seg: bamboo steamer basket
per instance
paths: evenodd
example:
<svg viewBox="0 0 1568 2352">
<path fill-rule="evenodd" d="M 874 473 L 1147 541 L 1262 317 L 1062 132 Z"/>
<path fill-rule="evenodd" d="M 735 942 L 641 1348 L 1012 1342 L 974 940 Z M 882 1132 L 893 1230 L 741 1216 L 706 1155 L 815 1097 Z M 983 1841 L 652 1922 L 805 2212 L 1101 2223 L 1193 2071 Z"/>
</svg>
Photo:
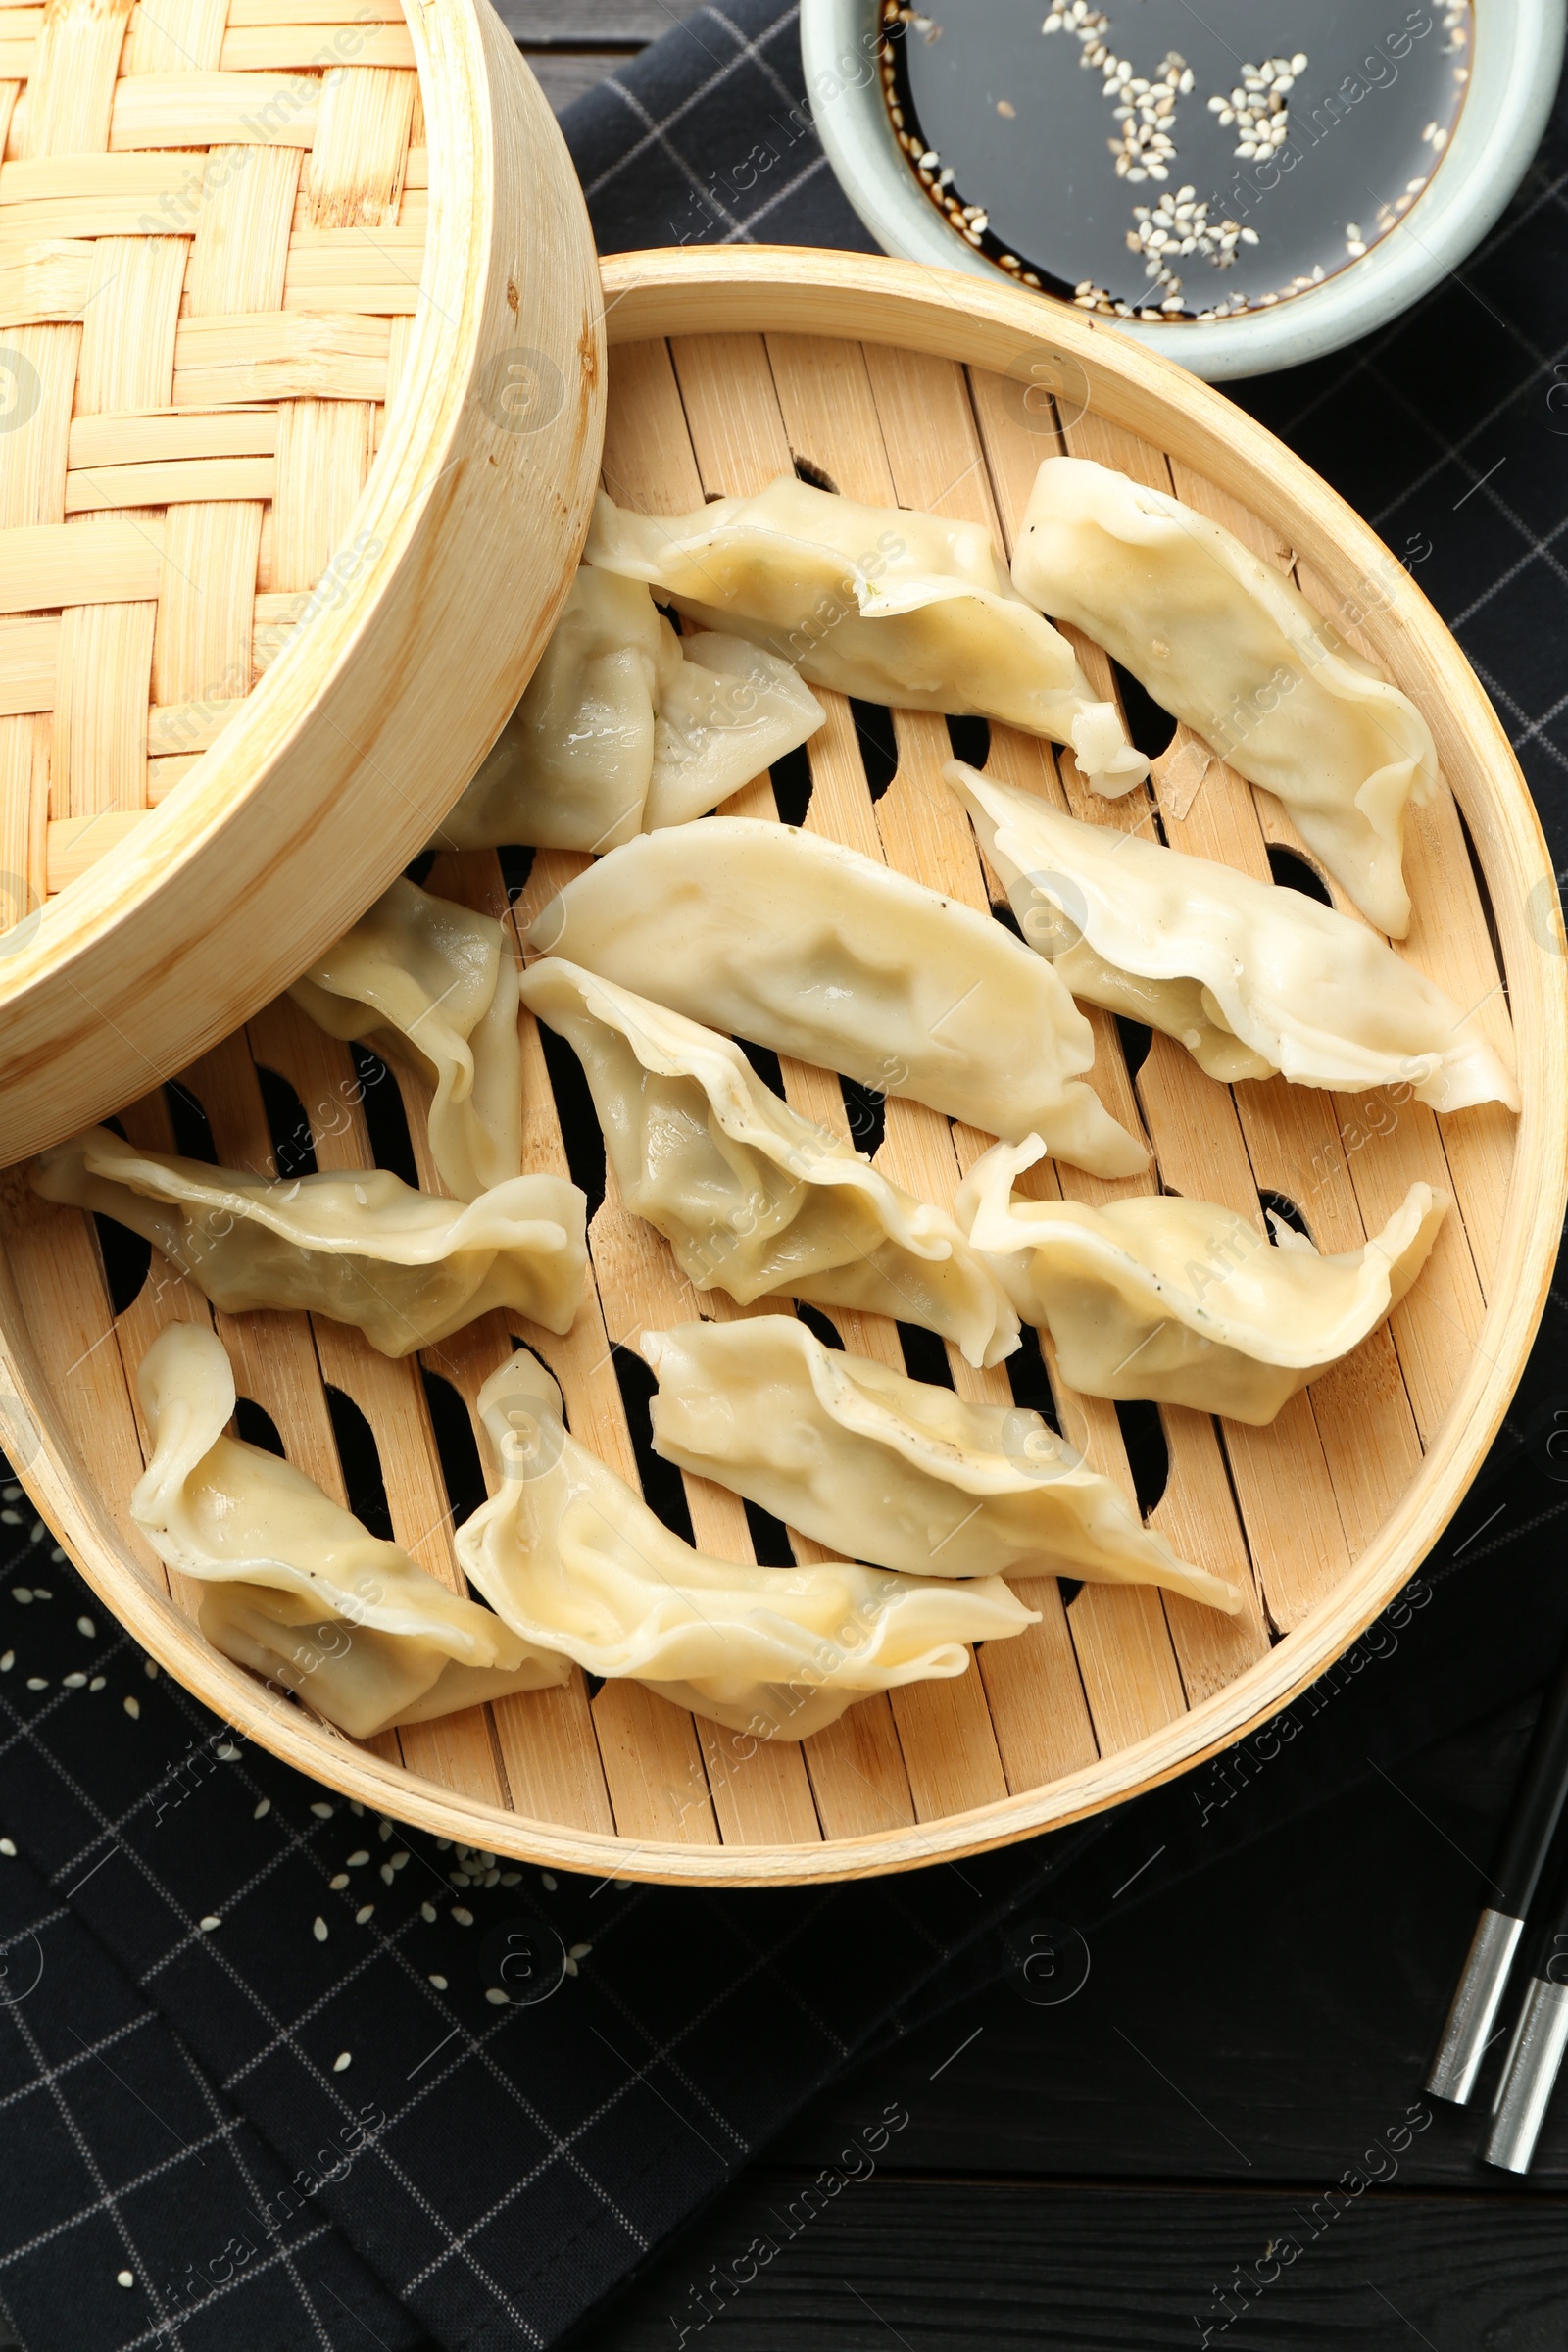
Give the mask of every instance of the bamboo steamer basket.
<svg viewBox="0 0 1568 2352">
<path fill-rule="evenodd" d="M 120 1279 L 112 1299 L 91 1220 L 36 1200 L 17 1169 L 0 1182 L 0 1356 L 13 1459 L 91 1584 L 143 1644 L 224 1720 L 344 1794 L 477 1847 L 593 1874 L 718 1886 L 801 1883 L 898 1870 L 1020 1839 L 1144 1790 L 1247 1735 L 1316 1678 L 1398 1592 L 1452 1514 L 1499 1424 L 1544 1302 L 1568 1188 L 1568 969 L 1549 858 L 1508 742 L 1463 657 L 1421 594 L 1361 522 L 1304 466 L 1219 394 L 1076 312 L 888 260 L 750 249 L 633 255 L 604 266 L 612 366 L 603 478 L 616 499 L 651 512 L 689 512 L 713 495 L 755 492 L 792 464 L 855 496 L 984 521 L 1008 543 L 1041 456 L 1065 446 L 1179 493 L 1279 565 L 1417 701 L 1435 730 L 1446 789 L 1411 821 L 1405 865 L 1417 915 L 1403 952 L 1518 1053 L 1523 1116 L 1484 1106 L 1439 1122 L 1424 1107 L 1264 1083 L 1221 1088 L 1160 1036 L 1130 1069 L 1114 1023 L 1096 1011 L 1096 1083 L 1115 1115 L 1149 1136 L 1158 1182 L 1259 1217 L 1262 1194 L 1294 1200 L 1324 1250 L 1355 1248 L 1420 1177 L 1455 1200 L 1426 1273 L 1387 1325 L 1261 1431 L 1160 1407 L 1168 1475 L 1152 1519 L 1181 1552 L 1236 1579 L 1246 1605 L 1230 1619 L 1151 1589 L 1020 1583 L 1043 1621 L 1021 1639 L 987 1644 L 964 1676 L 869 1699 L 804 1744 L 749 1745 L 624 1682 L 530 1694 L 357 1745 L 208 1649 L 127 1520 L 126 1498 L 144 1460 L 133 1370 L 161 1322 L 210 1311 L 182 1283 Z M 345 1397 L 369 1426 L 395 1534 L 432 1572 L 456 1584 L 452 1513 L 474 1490 L 470 1414 L 480 1382 L 521 1335 L 553 1365 L 577 1434 L 632 1480 L 647 1427 L 635 1336 L 700 1311 L 662 1241 L 621 1206 L 611 1178 L 590 1226 L 596 1286 L 567 1340 L 493 1315 L 416 1362 L 390 1363 L 342 1327 L 281 1313 L 218 1319 L 245 1395 L 271 1416 L 293 1459 L 341 1496 Z M 941 717 L 895 713 L 896 774 L 870 773 L 851 707 L 827 693 L 828 722 L 808 746 L 809 802 L 798 764 L 748 786 L 730 809 L 804 822 L 980 907 L 1002 897 L 939 773 L 951 746 Z M 371 1136 L 349 1054 L 283 1000 L 184 1073 L 181 1100 L 204 1107 L 220 1158 L 262 1167 L 295 1099 L 323 1168 L 371 1165 Z M 1202 758 L 1180 729 L 1154 772 L 1169 840 L 1267 877 L 1269 850 L 1306 854 L 1279 804 Z M 528 1163 L 601 1183 L 602 1153 L 566 1084 L 571 1059 L 524 1019 Z M 917 1194 L 945 1201 L 984 1140 L 910 1102 L 890 1102 L 877 1164 Z M 429 886 L 500 914 L 514 934 L 585 859 L 541 851 L 528 868 L 484 854 L 439 861 Z M 990 771 L 1110 826 L 1136 822 L 1149 804 L 1095 801 L 1047 745 L 993 727 Z M 1059 1422 L 1093 1464 L 1133 1489 L 1121 1414 L 1054 1383 Z M 683 1479 L 696 1542 L 728 1557 L 754 1557 L 744 1506 L 716 1485 Z M 784 1090 L 798 1108 L 843 1130 L 846 1102 L 835 1078 L 785 1061 Z M 176 1102 L 158 1092 L 123 1113 L 132 1139 L 168 1148 Z M 848 1345 L 902 1366 L 894 1325 L 839 1315 Z M 1008 1376 L 949 1361 L 959 1394 L 1006 1401 Z M 1090 1201 L 1126 1192 L 1060 1165 L 1044 1180 Z M 427 1185 L 419 1080 L 396 1079 Z M 1091 678 L 1110 692 L 1109 664 L 1086 647 Z"/>
<path fill-rule="evenodd" d="M 573 170 L 545 101 L 485 0 L 49 0 L 0 20 L 0 1161 L 39 1148 L 175 1071 L 275 995 L 422 846 L 513 708 L 564 596 L 585 525 L 602 429 L 603 355 L 591 237 Z"/>
</svg>

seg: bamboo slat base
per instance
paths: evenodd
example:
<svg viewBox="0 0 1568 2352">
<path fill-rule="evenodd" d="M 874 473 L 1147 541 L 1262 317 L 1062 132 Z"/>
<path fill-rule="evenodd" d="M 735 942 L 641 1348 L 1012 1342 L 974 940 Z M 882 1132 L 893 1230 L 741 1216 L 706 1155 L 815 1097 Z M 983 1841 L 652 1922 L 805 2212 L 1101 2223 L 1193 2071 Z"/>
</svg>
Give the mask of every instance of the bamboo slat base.
<svg viewBox="0 0 1568 2352">
<path fill-rule="evenodd" d="M 14 1459 L 90 1579 L 142 1642 L 224 1717 L 340 1790 L 483 1848 L 612 1876 L 750 1885 L 858 1875 L 966 1854 L 1102 1808 L 1188 1766 L 1273 1715 L 1389 1603 L 1451 1515 L 1498 1424 L 1541 1312 L 1568 1186 L 1566 963 L 1548 858 L 1505 737 L 1453 643 L 1406 576 L 1324 485 L 1217 394 L 1071 313 L 889 262 L 758 251 L 630 256 L 605 268 L 612 368 L 604 483 L 625 505 L 677 514 L 798 467 L 853 496 L 983 521 L 1006 545 L 1041 457 L 1063 448 L 1112 463 L 1216 515 L 1278 564 L 1419 703 L 1435 729 L 1446 785 L 1412 822 L 1406 863 L 1417 919 L 1402 951 L 1517 1051 L 1525 1108 L 1438 1119 L 1419 1106 L 1260 1083 L 1221 1088 L 1162 1037 L 1130 1069 L 1115 1022 L 1096 1013 L 1096 1083 L 1115 1115 L 1149 1137 L 1155 1171 L 1116 1186 L 1048 1163 L 1038 1189 L 1096 1201 L 1161 1183 L 1261 1219 L 1263 1195 L 1294 1202 L 1323 1250 L 1357 1248 L 1419 1175 L 1450 1192 L 1456 1205 L 1423 1277 L 1387 1326 L 1261 1431 L 1161 1408 L 1168 1475 L 1152 1518 L 1182 1552 L 1236 1580 L 1247 1603 L 1233 1620 L 1148 1589 L 1022 1584 L 1043 1621 L 1021 1640 L 988 1644 L 964 1677 L 869 1700 L 807 1743 L 753 1747 L 628 1685 L 571 1685 L 358 1745 L 259 1687 L 201 1643 L 128 1522 L 124 1501 L 143 1458 L 130 1376 L 158 1325 L 210 1310 L 159 1262 L 116 1317 L 92 1221 L 34 1200 L 17 1171 L 0 1180 L 0 1315 Z M 525 1019 L 527 1161 L 604 1188 L 590 1227 L 596 1287 L 568 1339 L 493 1315 L 415 1362 L 389 1363 L 342 1328 L 290 1314 L 217 1318 L 246 1395 L 272 1419 L 292 1459 L 342 1495 L 331 1391 L 357 1405 L 374 1438 L 393 1531 L 430 1570 L 456 1584 L 452 1513 L 466 1498 L 462 1411 L 518 1334 L 557 1371 L 576 1434 L 633 1481 L 647 1430 L 638 1332 L 701 1310 L 663 1242 L 622 1208 L 561 1052 Z M 943 719 L 896 712 L 891 782 L 843 700 L 827 693 L 803 810 L 799 766 L 747 787 L 732 811 L 798 819 L 982 908 L 1003 898 L 939 772 L 951 746 Z M 292 1121 L 324 1167 L 368 1166 L 394 1090 L 369 1095 L 348 1053 L 282 1001 L 183 1073 L 222 1160 L 269 1167 Z M 1271 844 L 1305 855 L 1281 808 L 1175 735 L 1146 795 L 1100 802 L 1050 745 L 993 727 L 990 770 L 1091 820 L 1127 827 L 1160 815 L 1170 842 L 1268 877 Z M 429 886 L 505 916 L 515 944 L 539 904 L 585 860 L 544 853 L 471 856 L 438 862 Z M 986 1140 L 912 1103 L 889 1102 L 877 1164 L 915 1193 L 944 1203 Z M 1120 1416 L 1061 1385 L 1046 1348 L 1059 1423 L 1096 1466 L 1134 1490 Z M 699 1545 L 751 1558 L 748 1514 L 725 1490 L 686 1476 L 683 1504 Z M 846 1097 L 834 1077 L 785 1061 L 784 1090 L 799 1108 L 847 1132 Z M 895 1325 L 842 1314 L 846 1344 L 904 1366 Z M 172 1101 L 158 1090 L 123 1114 L 127 1135 L 168 1147 Z M 979 1373 L 948 1354 L 960 1395 L 1007 1400 L 1007 1368 Z M 396 1084 L 426 1185 L 420 1082 L 403 1071 Z M 1115 691 L 1104 657 L 1085 649 L 1093 678 Z M 740 1312 L 712 1292 L 701 1312 Z"/>
</svg>

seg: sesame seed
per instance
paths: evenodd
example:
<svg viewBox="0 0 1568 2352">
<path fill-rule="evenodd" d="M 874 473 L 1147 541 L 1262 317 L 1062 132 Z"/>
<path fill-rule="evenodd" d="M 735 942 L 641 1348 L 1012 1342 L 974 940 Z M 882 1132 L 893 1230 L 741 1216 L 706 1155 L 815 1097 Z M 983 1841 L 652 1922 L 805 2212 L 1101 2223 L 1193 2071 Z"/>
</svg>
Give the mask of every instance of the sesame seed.
<svg viewBox="0 0 1568 2352">
<path fill-rule="evenodd" d="M 139 1719 L 140 1711 L 139 1701 L 133 1694 L 126 1694 L 122 1701 L 124 1711 L 133 1719 Z"/>
<path fill-rule="evenodd" d="M 568 1955 L 574 1961 L 587 1956 L 593 1948 L 591 1944 L 586 1942 L 580 1942 L 571 1946 Z"/>
<path fill-rule="evenodd" d="M 357 1910 L 355 1916 L 356 1924 L 362 1926 L 368 1923 L 373 1913 L 374 1905 L 372 1901 L 363 1905 Z"/>
<path fill-rule="evenodd" d="M 220 1925 L 220 1916 L 214 1914 L 203 1915 L 199 1923 L 200 1931 L 209 1932 L 217 1930 Z"/>
<path fill-rule="evenodd" d="M 428 1923 L 434 1923 L 437 1916 L 434 1906 L 425 1900 L 420 1907 L 420 1917 Z"/>
<path fill-rule="evenodd" d="M 340 2073 L 345 2071 L 352 2065 L 352 2053 L 346 2050 L 339 2053 L 333 2062 L 333 2072 Z"/>
<path fill-rule="evenodd" d="M 76 1630 L 88 1640 L 95 1638 L 96 1629 L 94 1620 L 90 1616 L 82 1615 L 76 1619 Z"/>
<path fill-rule="evenodd" d="M 505 1990 L 497 1987 L 486 1987 L 485 1997 L 488 2002 L 497 2005 L 509 2005 L 509 1996 Z"/>
<path fill-rule="evenodd" d="M 515 1871 L 500 1873 L 500 1883 L 504 1886 L 511 1886 L 520 1883 L 522 1874 Z"/>
<path fill-rule="evenodd" d="M 315 1817 L 324 1820 L 332 1817 L 334 1809 L 331 1805 L 320 1801 L 311 1803 L 310 1810 Z"/>
<path fill-rule="evenodd" d="M 542 1871 L 541 1876 L 541 1883 L 547 1890 L 554 1892 L 557 1888 L 558 1883 L 555 1877 L 548 1871 Z"/>
<path fill-rule="evenodd" d="M 106 1679 L 102 1674 L 93 1676 L 88 1684 L 89 1690 L 100 1690 L 106 1687 Z"/>
<path fill-rule="evenodd" d="M 26 1682 L 26 1688 L 31 1690 L 41 1690 L 49 1687 L 47 1678 L 37 1677 L 29 1677 Z"/>
<path fill-rule="evenodd" d="M 23 1606 L 30 1604 L 34 1596 L 31 1589 L 21 1586 L 12 1588 L 12 1597 Z"/>
<path fill-rule="evenodd" d="M 340 1890 L 350 1884 L 348 1875 L 346 1871 L 334 1875 L 329 1882 L 329 1889 L 334 1890 Z"/>
<path fill-rule="evenodd" d="M 436 1989 L 444 1991 L 448 1988 L 448 1981 L 445 1976 L 437 1973 L 431 1973 L 427 1979 Z"/>
<path fill-rule="evenodd" d="M 265 1796 L 258 1801 L 253 1810 L 253 1820 L 261 1820 L 270 1811 L 271 1800 Z"/>
<path fill-rule="evenodd" d="M 383 1818 L 378 1825 L 378 1837 L 383 1841 L 389 1840 L 393 1834 L 393 1825 L 390 1820 Z"/>
<path fill-rule="evenodd" d="M 74 1672 L 63 1677 L 63 1688 L 75 1689 L 85 1688 L 88 1678 L 80 1672 Z"/>
<path fill-rule="evenodd" d="M 236 1746 L 229 1742 L 224 1742 L 217 1748 L 216 1753 L 220 1760 L 226 1761 L 237 1760 L 240 1752 Z"/>
<path fill-rule="evenodd" d="M 158 1662 L 149 1656 L 143 1659 L 143 1673 L 149 1679 L 156 1679 L 159 1672 Z"/>
<path fill-rule="evenodd" d="M 399 1849 L 392 1854 L 389 1859 L 390 1868 L 394 1871 L 400 1870 L 411 1859 L 408 1849 Z"/>
<path fill-rule="evenodd" d="M 378 1875 L 385 1885 L 389 1886 L 394 1883 L 394 1873 L 389 1864 L 384 1863 L 380 1866 Z"/>
<path fill-rule="evenodd" d="M 17 1848 L 14 1841 L 8 1837 L 0 1837 L 0 1854 L 10 1858 L 16 1858 Z"/>
<path fill-rule="evenodd" d="M 7 1649 L 0 1658 L 0 1672 L 10 1672 L 15 1664 L 15 1649 Z"/>
<path fill-rule="evenodd" d="M 473 1914 L 464 1906 L 454 1905 L 450 1916 L 458 1924 L 466 1927 L 473 1924 Z"/>
<path fill-rule="evenodd" d="M 134 2275 L 129 2271 L 123 2269 L 117 2273 L 117 2283 L 123 2288 L 131 2288 L 134 2284 Z"/>
<path fill-rule="evenodd" d="M 323 1942 L 327 1939 L 329 1932 L 325 1921 L 320 1915 L 317 1915 L 313 1922 L 313 1934 L 316 1940 Z"/>
</svg>

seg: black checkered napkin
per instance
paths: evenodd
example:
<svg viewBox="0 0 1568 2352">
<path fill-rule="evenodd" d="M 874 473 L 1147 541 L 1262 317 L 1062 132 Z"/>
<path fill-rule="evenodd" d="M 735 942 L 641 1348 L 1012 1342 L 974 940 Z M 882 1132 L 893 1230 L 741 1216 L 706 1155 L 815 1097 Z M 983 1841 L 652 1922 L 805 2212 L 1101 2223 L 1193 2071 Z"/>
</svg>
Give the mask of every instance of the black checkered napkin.
<svg viewBox="0 0 1568 2352">
<path fill-rule="evenodd" d="M 0 1580 L 0 1825 L 14 1852 L 0 1852 L 4 2084 L 19 2130 L 0 2133 L 0 2288 L 31 2352 L 114 2352 L 174 2328 L 181 2344 L 354 2343 L 361 2321 L 386 2343 L 520 2348 L 553 2342 L 696 2211 L 810 2094 L 1098 1828 L 972 1863 L 869 1886 L 726 1896 L 591 1883 L 471 1855 L 397 1828 L 296 1776 L 210 1716 L 110 1625 L 40 1529 Z"/>
<path fill-rule="evenodd" d="M 601 253 L 701 242 L 759 242 L 876 250 L 833 177 L 810 121 L 801 61 L 798 6 L 779 7 L 776 0 L 710 0 L 638 59 L 615 70 L 563 118 Z"/>
</svg>

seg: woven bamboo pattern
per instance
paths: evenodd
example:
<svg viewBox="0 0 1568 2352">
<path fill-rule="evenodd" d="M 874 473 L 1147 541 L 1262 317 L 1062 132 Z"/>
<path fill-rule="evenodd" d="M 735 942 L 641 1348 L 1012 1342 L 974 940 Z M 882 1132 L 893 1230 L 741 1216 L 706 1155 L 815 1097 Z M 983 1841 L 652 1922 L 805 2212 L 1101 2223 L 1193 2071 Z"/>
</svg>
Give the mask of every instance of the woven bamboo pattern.
<svg viewBox="0 0 1568 2352">
<path fill-rule="evenodd" d="M 298 628 L 326 568 L 356 562 L 345 535 L 381 436 L 422 273 L 428 186 L 424 119 L 413 45 L 396 0 L 163 0 L 155 12 L 125 0 L 52 0 L 0 10 L 0 926 L 19 919 L 121 843 L 180 784 Z"/>
</svg>

